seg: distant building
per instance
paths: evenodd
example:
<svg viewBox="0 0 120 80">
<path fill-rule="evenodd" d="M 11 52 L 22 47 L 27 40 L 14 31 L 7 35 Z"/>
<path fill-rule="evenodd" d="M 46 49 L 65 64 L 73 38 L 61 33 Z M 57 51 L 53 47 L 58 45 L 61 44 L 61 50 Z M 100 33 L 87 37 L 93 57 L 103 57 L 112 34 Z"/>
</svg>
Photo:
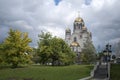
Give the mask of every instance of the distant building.
<svg viewBox="0 0 120 80">
<path fill-rule="evenodd" d="M 87 40 L 88 41 L 92 42 L 92 36 L 91 32 L 88 31 L 86 26 L 85 25 L 84 20 L 79 16 L 76 18 L 75 19 L 73 25 L 73 33 L 71 33 L 71 29 L 69 28 L 68 27 L 65 31 L 65 40 L 67 44 L 68 42 L 68 44 L 75 53 L 76 51 L 76 53 L 79 58 L 80 52 L 81 52 L 84 47 L 85 49 L 85 46 L 84 46 Z"/>
</svg>

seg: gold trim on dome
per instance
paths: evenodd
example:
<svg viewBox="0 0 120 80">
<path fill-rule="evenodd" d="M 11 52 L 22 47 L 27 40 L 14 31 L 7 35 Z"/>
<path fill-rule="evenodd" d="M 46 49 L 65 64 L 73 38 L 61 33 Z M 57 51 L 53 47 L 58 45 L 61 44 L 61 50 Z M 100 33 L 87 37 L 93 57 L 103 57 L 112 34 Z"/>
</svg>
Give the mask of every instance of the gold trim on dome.
<svg viewBox="0 0 120 80">
<path fill-rule="evenodd" d="M 79 17 L 78 16 L 75 20 L 75 22 L 83 22 L 83 19 Z"/>
</svg>

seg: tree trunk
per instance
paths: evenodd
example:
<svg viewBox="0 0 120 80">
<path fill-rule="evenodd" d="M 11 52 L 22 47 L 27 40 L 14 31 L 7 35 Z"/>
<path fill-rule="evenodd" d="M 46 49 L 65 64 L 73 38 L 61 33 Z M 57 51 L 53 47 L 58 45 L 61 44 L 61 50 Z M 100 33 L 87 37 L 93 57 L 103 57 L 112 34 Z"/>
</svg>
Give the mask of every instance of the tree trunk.
<svg viewBox="0 0 120 80">
<path fill-rule="evenodd" d="M 56 65 L 54 64 L 55 62 L 54 58 L 53 60 L 52 58 L 52 66 Z"/>
</svg>

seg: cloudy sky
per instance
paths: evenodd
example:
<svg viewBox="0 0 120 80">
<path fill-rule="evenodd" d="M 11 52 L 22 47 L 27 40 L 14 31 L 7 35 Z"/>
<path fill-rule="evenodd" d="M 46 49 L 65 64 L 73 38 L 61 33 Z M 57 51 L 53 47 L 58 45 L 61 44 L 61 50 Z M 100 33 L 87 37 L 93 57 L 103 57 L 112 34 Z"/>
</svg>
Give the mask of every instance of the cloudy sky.
<svg viewBox="0 0 120 80">
<path fill-rule="evenodd" d="M 102 45 L 109 42 L 114 42 L 120 39 L 120 1 L 118 0 L 0 0 L 0 42 L 2 42 L 7 36 L 7 34 L 9 30 L 9 28 L 17 29 L 23 32 L 28 32 L 30 37 L 33 41 L 31 44 L 31 46 L 35 47 L 37 46 L 38 34 L 40 34 L 41 31 L 48 31 L 52 33 L 52 35 L 60 37 L 64 39 L 65 34 L 64 33 L 66 27 L 73 29 L 73 24 L 74 20 L 77 16 L 78 15 L 78 11 L 80 11 L 80 15 L 84 20 L 85 24 L 89 31 L 93 32 L 92 33 L 93 38 L 92 39 L 95 46 Z"/>
</svg>

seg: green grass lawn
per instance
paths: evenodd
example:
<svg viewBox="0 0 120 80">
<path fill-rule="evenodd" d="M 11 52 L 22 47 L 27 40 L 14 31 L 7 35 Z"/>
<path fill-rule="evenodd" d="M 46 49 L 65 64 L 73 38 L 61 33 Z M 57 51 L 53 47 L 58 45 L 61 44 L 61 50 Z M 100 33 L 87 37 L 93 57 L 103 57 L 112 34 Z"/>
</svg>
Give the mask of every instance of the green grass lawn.
<svg viewBox="0 0 120 80">
<path fill-rule="evenodd" d="M 120 80 L 120 64 L 112 64 L 111 66 L 110 77 L 111 75 L 111 80 Z"/>
<path fill-rule="evenodd" d="M 15 68 L 17 69 L 6 68 L 0 69 L 0 80 L 77 80 L 84 77 L 89 76 L 90 72 L 93 68 L 93 66 L 91 65 L 74 65 L 70 66 L 59 66 L 61 67 L 57 66 L 56 67 L 48 66 L 31 66 L 23 68 Z"/>
</svg>

